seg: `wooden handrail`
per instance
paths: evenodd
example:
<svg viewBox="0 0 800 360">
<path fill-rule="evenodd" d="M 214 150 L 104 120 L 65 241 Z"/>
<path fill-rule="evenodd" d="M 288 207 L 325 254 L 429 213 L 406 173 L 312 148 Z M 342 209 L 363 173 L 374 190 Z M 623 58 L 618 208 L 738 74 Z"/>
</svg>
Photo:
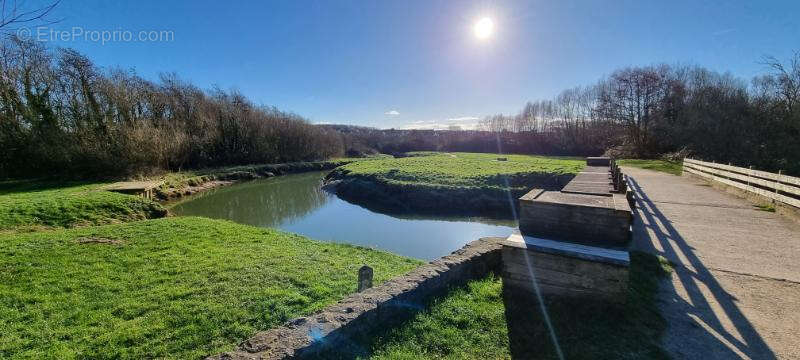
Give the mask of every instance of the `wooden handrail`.
<svg viewBox="0 0 800 360">
<path fill-rule="evenodd" d="M 754 177 L 775 181 L 782 183 L 800 186 L 800 178 L 796 177 L 762 171 L 715 163 L 686 158 L 683 163 L 689 163 L 733 172 Z"/>
<path fill-rule="evenodd" d="M 684 171 L 715 181 L 782 202 L 800 208 L 800 195 L 800 178 L 726 165 L 706 162 L 692 159 L 684 159 Z"/>
</svg>

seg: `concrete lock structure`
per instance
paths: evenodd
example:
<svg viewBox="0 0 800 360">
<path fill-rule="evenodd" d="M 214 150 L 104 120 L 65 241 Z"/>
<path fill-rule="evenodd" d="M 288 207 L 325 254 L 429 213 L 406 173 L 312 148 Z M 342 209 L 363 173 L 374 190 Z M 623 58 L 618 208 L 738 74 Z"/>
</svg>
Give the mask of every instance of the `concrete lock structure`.
<svg viewBox="0 0 800 360">
<path fill-rule="evenodd" d="M 564 298 L 584 298 L 588 301 L 624 302 L 628 284 L 629 253 L 622 248 L 628 240 L 632 216 L 626 195 L 626 187 L 619 182 L 624 178 L 613 160 L 606 158 L 587 158 L 587 167 L 560 191 L 533 190 L 520 199 L 520 232 L 505 238 L 483 238 L 468 244 L 456 251 L 375 287 L 371 287 L 372 268 L 365 265 L 358 272 L 358 292 L 313 314 L 290 320 L 281 326 L 258 333 L 240 344 L 235 350 L 206 357 L 210 360 L 279 359 L 314 359 L 332 348 L 347 354 L 352 339 L 409 318 L 433 297 L 441 295 L 450 289 L 491 273 L 501 273 L 504 296 L 508 294 L 512 302 L 526 304 L 541 297 Z"/>
<path fill-rule="evenodd" d="M 625 248 L 630 239 L 633 215 L 624 176 L 614 160 L 606 157 L 589 157 L 587 161 L 587 167 L 582 171 L 560 191 L 532 190 L 520 198 L 519 234 L 512 234 L 503 245 L 503 285 L 516 289 L 515 296 L 530 296 L 535 290 L 546 296 L 560 296 L 601 298 L 612 301 L 623 301 L 627 290 L 629 255 Z"/>
</svg>

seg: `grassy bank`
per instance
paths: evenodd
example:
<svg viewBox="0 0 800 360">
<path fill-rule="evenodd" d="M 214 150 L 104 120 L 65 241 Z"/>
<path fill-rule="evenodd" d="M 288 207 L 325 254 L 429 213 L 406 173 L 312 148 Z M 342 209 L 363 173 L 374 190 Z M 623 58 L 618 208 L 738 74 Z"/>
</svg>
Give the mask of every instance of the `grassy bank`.
<svg viewBox="0 0 800 360">
<path fill-rule="evenodd" d="M 239 341 L 290 318 L 317 310 L 355 291 L 357 269 L 364 264 L 373 266 L 378 283 L 419 265 L 418 261 L 382 252 L 344 245 L 318 242 L 297 235 L 202 218 L 185 217 L 150 220 L 114 225 L 4 236 L 0 242 L 0 357 L 7 358 L 196 358 L 230 349 Z"/>
<path fill-rule="evenodd" d="M 30 230 L 42 228 L 105 224 L 166 216 L 166 210 L 155 202 L 133 196 L 109 192 L 102 189 L 105 183 L 60 183 L 44 181 L 8 181 L 0 183 L 0 231 L 17 230 Z"/>
<path fill-rule="evenodd" d="M 500 278 L 491 276 L 485 279 L 473 281 L 437 300 L 406 323 L 374 338 L 362 346 L 371 353 L 371 358 L 386 359 L 451 359 L 485 358 L 558 359 L 555 348 L 538 304 L 521 302 L 517 299 L 505 299 Z M 660 316 L 655 302 L 659 281 L 672 270 L 664 260 L 642 253 L 632 253 L 630 286 L 627 302 L 621 305 L 594 302 L 588 299 L 575 300 L 563 299 L 546 300 L 545 305 L 561 350 L 565 359 L 664 359 L 669 358 L 660 347 L 660 338 L 666 326 L 665 320 Z"/>
<path fill-rule="evenodd" d="M 651 160 L 637 159 L 624 159 L 616 161 L 619 166 L 630 166 L 650 170 L 663 172 L 679 176 L 682 174 L 682 163 L 663 160 L 657 160 L 649 159 Z"/>
<path fill-rule="evenodd" d="M 164 182 L 155 192 L 157 197 L 163 200 L 171 199 L 194 193 L 215 186 L 217 182 L 231 182 L 256 179 L 295 173 L 315 171 L 328 170 L 350 163 L 391 158 L 388 154 L 359 158 L 336 158 L 322 161 L 251 165 L 215 168 L 169 173 L 158 178 Z"/>
<path fill-rule="evenodd" d="M 367 162 L 356 162 L 337 168 L 349 176 L 369 177 L 382 182 L 398 186 L 422 186 L 468 188 L 472 187 L 483 188 L 493 188 L 503 190 L 508 186 L 515 188 L 525 188 L 527 184 L 526 180 L 535 180 L 562 175 L 576 175 L 584 166 L 584 160 L 538 156 L 518 155 L 505 155 L 478 153 L 436 153 L 424 152 L 410 154 L 414 156 L 402 158 L 388 158 Z"/>
<path fill-rule="evenodd" d="M 102 189 L 111 182 L 98 181 L 92 182 L 62 182 L 46 180 L 17 180 L 0 182 L 0 232 L 17 231 L 28 231 L 40 229 L 108 224 L 163 217 L 167 214 L 165 208 L 157 202 L 133 196 L 110 192 Z M 300 172 L 325 170 L 349 163 L 385 158 L 389 156 L 383 155 L 369 158 L 338 158 L 325 161 L 241 166 L 217 168 L 169 173 L 149 179 L 162 181 L 163 185 L 154 190 L 156 197 L 162 200 L 174 198 L 206 190 L 213 187 L 233 182 Z"/>
<path fill-rule="evenodd" d="M 352 163 L 339 167 L 332 172 L 328 179 L 341 197 L 368 207 L 389 212 L 457 213 L 495 215 L 501 212 L 505 215 L 510 215 L 509 196 L 516 198 L 535 187 L 551 189 L 560 188 L 584 167 L 584 161 L 575 159 L 520 155 L 505 155 L 477 153 L 413 153 L 411 157 L 383 159 L 373 161 Z"/>
</svg>

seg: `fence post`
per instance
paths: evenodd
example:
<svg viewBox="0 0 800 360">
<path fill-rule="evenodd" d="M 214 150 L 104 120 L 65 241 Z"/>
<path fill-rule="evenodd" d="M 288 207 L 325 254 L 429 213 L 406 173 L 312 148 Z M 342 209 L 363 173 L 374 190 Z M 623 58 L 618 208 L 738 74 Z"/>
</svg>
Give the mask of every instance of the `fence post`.
<svg viewBox="0 0 800 360">
<path fill-rule="evenodd" d="M 780 182 L 782 174 L 782 170 L 778 170 L 778 175 L 776 179 L 775 190 L 775 194 L 778 195 L 780 194 L 779 191 Z"/>
<path fill-rule="evenodd" d="M 753 167 L 751 164 L 749 167 L 749 173 L 747 175 L 747 186 L 749 192 L 750 190 L 750 179 L 752 176 L 752 171 Z"/>
</svg>

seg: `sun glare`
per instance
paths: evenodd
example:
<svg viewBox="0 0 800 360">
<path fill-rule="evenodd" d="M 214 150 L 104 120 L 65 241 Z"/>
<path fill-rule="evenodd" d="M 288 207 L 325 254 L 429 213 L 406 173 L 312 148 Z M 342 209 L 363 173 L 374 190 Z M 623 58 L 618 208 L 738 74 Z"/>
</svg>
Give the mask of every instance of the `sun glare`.
<svg viewBox="0 0 800 360">
<path fill-rule="evenodd" d="M 494 24 L 491 18 L 486 17 L 479 20 L 474 26 L 474 32 L 475 36 L 479 39 L 485 39 L 491 36 L 493 32 L 494 28 Z"/>
</svg>

